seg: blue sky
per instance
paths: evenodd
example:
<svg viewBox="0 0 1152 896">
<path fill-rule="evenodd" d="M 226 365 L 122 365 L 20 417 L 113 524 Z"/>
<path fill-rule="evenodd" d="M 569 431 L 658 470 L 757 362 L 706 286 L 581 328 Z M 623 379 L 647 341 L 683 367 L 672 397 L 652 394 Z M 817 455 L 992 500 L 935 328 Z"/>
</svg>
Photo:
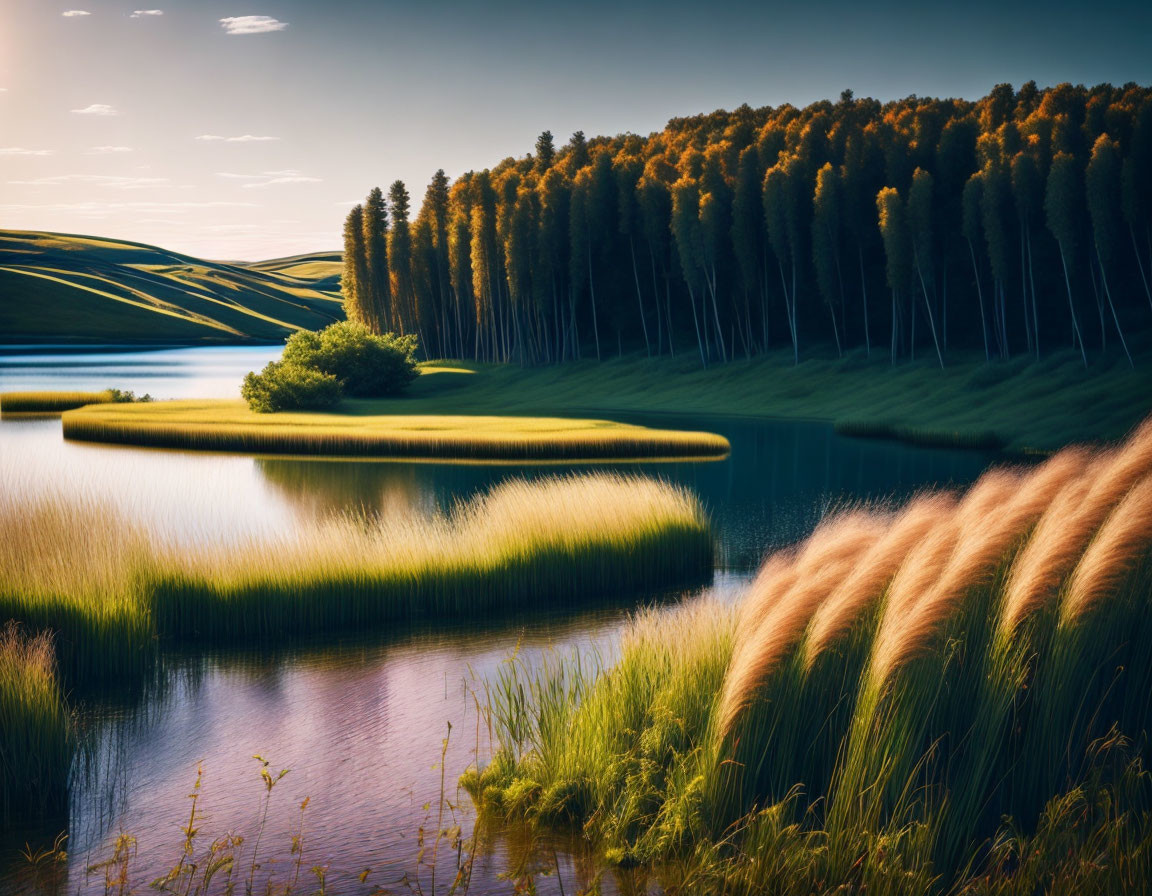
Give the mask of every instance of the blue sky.
<svg viewBox="0 0 1152 896">
<path fill-rule="evenodd" d="M 913 94 L 977 98 L 997 82 L 1152 83 L 1152 3 L 869 3 L 646 3 L 382 2 L 265 0 L 0 0 L 0 226 L 99 234 L 143 241 L 214 258 L 255 258 L 337 247 L 345 210 L 373 185 L 404 179 L 417 206 L 431 173 L 442 166 L 450 176 L 528 152 L 540 130 L 551 129 L 561 143 L 576 129 L 592 134 L 657 131 L 669 117 L 734 107 L 835 98 L 844 87 L 885 100 Z"/>
</svg>

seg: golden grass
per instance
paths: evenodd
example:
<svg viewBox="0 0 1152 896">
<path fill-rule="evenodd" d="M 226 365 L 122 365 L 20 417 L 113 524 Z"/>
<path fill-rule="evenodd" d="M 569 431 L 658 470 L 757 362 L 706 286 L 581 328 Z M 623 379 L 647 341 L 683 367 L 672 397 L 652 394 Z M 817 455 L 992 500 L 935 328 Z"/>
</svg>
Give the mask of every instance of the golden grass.
<svg viewBox="0 0 1152 896">
<path fill-rule="evenodd" d="M 786 653 L 799 643 L 815 612 L 858 563 L 875 545 L 883 530 L 883 516 L 857 510 L 838 515 L 818 528 L 786 575 L 780 577 L 786 588 L 772 587 L 776 582 L 758 583 L 762 588 L 753 588 L 744 605 L 758 607 L 755 613 L 742 612 L 739 638 L 720 701 L 718 713 L 720 730 L 728 732 L 740 712 L 754 696 L 758 688 L 782 661 Z M 773 595 L 769 606 L 760 598 L 761 592 Z"/>
<path fill-rule="evenodd" d="M 114 398 L 110 391 L 91 392 L 73 391 L 15 391 L 0 393 L 0 414 L 55 414 L 93 404 L 101 404 L 113 402 Z"/>
<path fill-rule="evenodd" d="M 72 722 L 57 681 L 55 658 L 50 634 L 28 636 L 13 622 L 0 628 L 0 826 L 15 817 L 28 821 L 31 816 L 60 810 L 64 805 L 66 781 L 70 763 L 73 737 Z"/>
<path fill-rule="evenodd" d="M 66 671 L 81 674 L 123 674 L 145 661 L 154 638 L 258 638 L 364 626 L 395 619 L 486 614 L 698 582 L 711 576 L 713 549 L 709 523 L 698 501 L 684 489 L 649 478 L 604 474 L 506 481 L 447 513 L 395 514 L 371 521 L 349 516 L 301 523 L 286 534 L 225 543 L 205 537 L 191 544 L 160 540 L 100 503 L 58 495 L 29 505 L 7 493 L 0 493 L 0 619 L 16 618 L 36 630 L 56 630 Z"/>
<path fill-rule="evenodd" d="M 927 494 L 913 499 L 887 530 L 814 614 L 805 643 L 806 666 L 810 669 L 815 660 L 858 621 L 866 610 L 877 605 L 880 597 L 887 593 L 889 585 L 913 549 L 955 509 L 955 499 L 949 494 Z"/>
<path fill-rule="evenodd" d="M 556 418 L 447 415 L 358 415 L 354 413 L 295 413 L 255 414 L 241 401 L 175 401 L 81 409 L 64 414 L 63 431 L 66 438 L 157 447 L 262 453 L 482 459 L 601 459 L 720 458 L 731 448 L 725 438 L 709 433 L 654 429 L 602 420 Z"/>
<path fill-rule="evenodd" d="M 1147 476 L 1129 490 L 1108 516 L 1079 561 L 1069 581 L 1061 609 L 1062 620 L 1077 620 L 1117 592 L 1136 566 L 1147 557 L 1152 538 L 1152 476 Z"/>
</svg>

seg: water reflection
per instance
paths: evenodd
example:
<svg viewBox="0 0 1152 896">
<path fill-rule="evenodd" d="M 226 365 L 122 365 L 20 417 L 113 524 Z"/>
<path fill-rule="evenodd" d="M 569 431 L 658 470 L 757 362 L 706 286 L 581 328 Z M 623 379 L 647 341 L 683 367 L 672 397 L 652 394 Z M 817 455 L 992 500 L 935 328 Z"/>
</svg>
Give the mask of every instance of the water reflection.
<svg viewBox="0 0 1152 896">
<path fill-rule="evenodd" d="M 692 416 L 617 415 L 623 420 L 646 425 L 710 430 L 726 436 L 733 447 L 729 458 L 716 462 L 667 462 L 618 465 L 616 471 L 663 478 L 686 486 L 704 501 L 717 527 L 722 567 L 747 570 L 757 566 L 767 551 L 806 536 L 829 509 L 846 502 L 901 500 L 922 487 L 966 484 L 978 476 L 994 458 L 981 452 L 933 451 L 908 446 L 839 437 L 828 424 L 771 422 Z M 448 508 L 509 477 L 539 478 L 588 468 L 562 465 L 493 465 L 273 458 L 256 458 L 254 464 L 274 490 L 304 516 L 319 517 L 349 510 L 381 515 L 398 509 L 427 511 Z"/>
</svg>

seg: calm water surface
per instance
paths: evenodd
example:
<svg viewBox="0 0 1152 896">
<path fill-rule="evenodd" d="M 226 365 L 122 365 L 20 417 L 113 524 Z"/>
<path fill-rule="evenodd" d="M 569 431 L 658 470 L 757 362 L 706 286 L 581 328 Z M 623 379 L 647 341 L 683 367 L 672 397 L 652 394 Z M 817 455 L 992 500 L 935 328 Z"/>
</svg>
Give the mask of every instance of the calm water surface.
<svg viewBox="0 0 1152 896">
<path fill-rule="evenodd" d="M 291 647 L 166 657 L 157 681 L 135 692 L 79 700 L 86 745 L 74 771 L 71 790 L 64 892 L 102 892 L 102 880 L 84 869 L 106 855 L 122 830 L 138 838 L 137 878 L 149 881 L 176 862 L 197 767 L 202 764 L 205 841 L 234 829 L 251 829 L 261 810 L 257 752 L 290 772 L 276 788 L 261 853 L 281 867 L 291 864 L 288 846 L 306 795 L 305 866 L 329 865 L 330 883 L 359 892 L 358 874 L 372 868 L 368 883 L 388 886 L 419 871 L 417 832 L 440 804 L 440 754 L 451 722 L 446 767 L 447 798 L 457 804 L 455 780 L 476 752 L 478 729 L 473 694 L 480 681 L 516 650 L 528 658 L 547 649 L 593 651 L 608 660 L 630 607 L 654 600 L 693 599 L 690 595 L 637 595 L 633 602 L 524 616 L 492 623 L 409 627 Z M 57 419 L 0 420 L 0 488 L 33 497 L 55 488 L 108 501 L 168 537 L 230 539 L 352 509 L 376 513 L 414 513 L 447 506 L 507 478 L 552 475 L 566 468 L 272 458 L 112 447 L 63 441 Z M 716 524 L 720 547 L 713 591 L 735 601 L 766 550 L 806 535 L 828 509 L 848 501 L 898 499 L 926 485 L 963 484 L 975 478 L 993 458 L 974 452 L 934 451 L 837 437 L 828 425 L 713 418 L 628 415 L 622 419 L 720 432 L 733 444 L 731 456 L 722 462 L 649 464 L 620 467 L 684 484 L 704 501 Z M 138 351 L 32 353 L 0 347 L 0 390 L 123 388 L 161 398 L 235 396 L 243 374 L 276 358 L 280 348 L 208 348 Z M 478 859 L 471 893 L 507 893 L 514 885 L 503 876 L 526 850 L 516 832 L 494 832 Z M 33 832 L 0 838 L 0 894 L 27 892 L 32 882 L 18 849 Z M 567 894 L 588 878 L 587 862 L 560 849 L 557 860 Z M 471 829 L 466 796 L 455 811 L 466 833 Z M 541 893 L 562 892 L 554 876 L 537 881 Z M 630 887 L 616 879 L 602 881 L 606 893 Z"/>
</svg>

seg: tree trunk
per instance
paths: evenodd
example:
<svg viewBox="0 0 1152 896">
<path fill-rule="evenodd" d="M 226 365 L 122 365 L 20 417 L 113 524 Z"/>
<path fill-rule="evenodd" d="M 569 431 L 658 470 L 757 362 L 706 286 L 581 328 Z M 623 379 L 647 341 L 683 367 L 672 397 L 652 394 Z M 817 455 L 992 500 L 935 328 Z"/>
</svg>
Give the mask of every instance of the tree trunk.
<svg viewBox="0 0 1152 896">
<path fill-rule="evenodd" d="M 647 355 L 651 357 L 651 349 L 645 317 L 634 247 L 634 239 L 630 236 L 629 242 L 639 311 L 645 343 Z"/>
<path fill-rule="evenodd" d="M 1069 303 L 1071 317 L 1073 328 L 1074 339 L 1079 341 L 1080 348 L 1084 365 L 1087 369 L 1086 347 L 1085 347 L 1082 333 L 1080 331 L 1075 311 L 1066 260 L 1062 243 L 1058 242 Z"/>
<path fill-rule="evenodd" d="M 919 264 L 917 263 L 916 267 L 918 276 L 922 286 L 923 295 L 927 312 L 930 329 L 941 369 L 945 369 L 939 342 L 937 336 L 933 314 L 923 275 Z"/>
<path fill-rule="evenodd" d="M 967 240 L 970 249 L 970 253 L 973 266 L 977 289 L 982 328 L 983 339 L 986 357 L 986 362 L 990 362 L 990 355 L 987 326 L 983 301 L 981 282 L 976 258 L 971 240 Z"/>
<path fill-rule="evenodd" d="M 702 363 L 702 367 L 707 368 L 707 363 L 705 349 L 703 340 L 696 311 L 694 295 L 694 291 L 690 285 L 688 285 L 692 315 Z"/>
<path fill-rule="evenodd" d="M 587 255 L 589 285 L 595 341 L 597 360 L 600 361 L 601 357 L 596 306 L 590 245 L 590 237 L 589 240 L 589 248 Z"/>
<path fill-rule="evenodd" d="M 866 345 L 866 355 L 870 359 L 870 345 L 869 322 L 868 307 L 865 275 L 862 252 L 862 246 L 858 240 L 858 255 L 861 283 L 863 310 L 863 321 Z"/>
<path fill-rule="evenodd" d="M 1109 307 L 1123 348 L 1131 367 L 1134 367 L 1134 362 L 1128 349 L 1121 325 L 1111 296 L 1102 259 L 1100 255 L 1099 247 L 1097 243 L 1097 257 L 1100 267 L 1101 278 Z"/>
<path fill-rule="evenodd" d="M 722 362 L 727 362 L 727 355 L 725 343 L 722 333 L 722 329 L 718 313 L 718 306 L 715 282 L 716 282 L 715 268 L 713 264 L 711 271 L 711 277 L 706 276 L 708 287 L 712 300 L 717 337 L 718 344 L 719 344 Z"/>
<path fill-rule="evenodd" d="M 1136 239 L 1134 227 L 1130 225 L 1129 230 L 1143 286 L 1150 305 L 1152 307 L 1152 289 L 1150 289 L 1149 283 L 1139 248 Z"/>
</svg>

